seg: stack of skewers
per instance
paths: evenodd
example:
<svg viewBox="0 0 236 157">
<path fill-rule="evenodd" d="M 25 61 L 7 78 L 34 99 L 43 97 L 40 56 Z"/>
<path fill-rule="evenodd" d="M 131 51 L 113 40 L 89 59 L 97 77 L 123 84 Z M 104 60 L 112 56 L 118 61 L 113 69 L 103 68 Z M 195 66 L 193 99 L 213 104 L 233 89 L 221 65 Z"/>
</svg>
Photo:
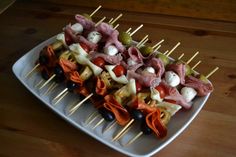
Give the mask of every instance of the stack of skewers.
<svg viewBox="0 0 236 157">
<path fill-rule="evenodd" d="M 190 64 L 199 52 L 194 53 L 193 56 L 186 61 L 183 60 L 184 54 L 181 54 L 175 61 L 169 58 L 169 57 L 180 44 L 180 41 L 170 50 L 163 53 L 157 52 L 164 40 L 164 38 L 151 47 L 145 45 L 149 39 L 147 35 L 137 43 L 132 40 L 133 35 L 144 26 L 141 25 L 132 31 L 132 27 L 123 32 L 117 31 L 119 24 L 114 24 L 123 16 L 121 14 L 105 23 L 106 16 L 96 23 L 92 20 L 92 16 L 102 7 L 100 6 L 90 14 L 76 15 L 75 18 L 77 23 L 68 25 L 63 29 L 63 33 L 58 34 L 55 42 L 47 46 L 39 53 L 39 57 L 34 68 L 25 75 L 26 79 L 32 76 L 35 71 L 39 72 L 43 78 L 34 86 L 41 90 L 47 88 L 43 94 L 47 95 L 56 92 L 56 88 L 61 84 L 65 84 L 66 88 L 57 94 L 52 100 L 52 105 L 56 105 L 71 92 L 85 98 L 70 106 L 67 116 L 71 116 L 89 99 L 96 110 L 87 117 L 85 122 L 87 127 L 94 123 L 92 130 L 105 123 L 110 123 L 103 133 L 110 132 L 115 125 L 120 125 L 121 129 L 113 136 L 112 141 L 117 141 L 126 135 L 136 123 L 140 125 L 140 132 L 133 136 L 125 145 L 128 146 L 137 140 L 140 136 L 154 134 L 159 138 L 164 138 L 167 134 L 167 125 L 176 112 L 180 110 L 189 110 L 194 104 L 194 99 L 208 94 L 213 91 L 213 86 L 207 79 L 218 70 L 218 66 L 205 76 L 194 71 L 201 62 L 199 60 L 191 69 Z"/>
</svg>

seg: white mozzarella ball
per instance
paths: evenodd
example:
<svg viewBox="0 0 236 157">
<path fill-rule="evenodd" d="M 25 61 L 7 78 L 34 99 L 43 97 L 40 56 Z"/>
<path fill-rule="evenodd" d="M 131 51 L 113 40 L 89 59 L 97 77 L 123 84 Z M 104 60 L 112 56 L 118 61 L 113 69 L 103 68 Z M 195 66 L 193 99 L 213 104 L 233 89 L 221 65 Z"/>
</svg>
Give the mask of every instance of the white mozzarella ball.
<svg viewBox="0 0 236 157">
<path fill-rule="evenodd" d="M 189 87 L 183 87 L 181 90 L 181 94 L 185 99 L 188 103 L 189 102 L 197 95 L 197 91 L 193 88 Z"/>
<path fill-rule="evenodd" d="M 165 79 L 166 83 L 172 87 L 175 87 L 179 85 L 180 83 L 180 78 L 179 77 L 175 72 L 171 71 L 167 71 L 165 74 Z"/>
<path fill-rule="evenodd" d="M 147 67 L 143 70 L 146 71 L 147 71 L 147 72 L 155 74 L 155 69 L 152 67 Z"/>
<path fill-rule="evenodd" d="M 93 31 L 89 33 L 87 39 L 91 42 L 96 44 L 97 43 L 101 40 L 102 36 L 99 32 L 95 31 Z"/>
<path fill-rule="evenodd" d="M 110 45 L 104 49 L 104 53 L 108 55 L 113 56 L 117 54 L 118 53 L 118 49 L 113 45 Z"/>
<path fill-rule="evenodd" d="M 83 26 L 79 23 L 75 23 L 75 24 L 71 26 L 71 29 L 77 33 L 77 34 L 81 34 L 83 31 Z"/>
<path fill-rule="evenodd" d="M 135 61 L 130 58 L 127 60 L 127 64 L 130 66 L 137 64 Z"/>
</svg>

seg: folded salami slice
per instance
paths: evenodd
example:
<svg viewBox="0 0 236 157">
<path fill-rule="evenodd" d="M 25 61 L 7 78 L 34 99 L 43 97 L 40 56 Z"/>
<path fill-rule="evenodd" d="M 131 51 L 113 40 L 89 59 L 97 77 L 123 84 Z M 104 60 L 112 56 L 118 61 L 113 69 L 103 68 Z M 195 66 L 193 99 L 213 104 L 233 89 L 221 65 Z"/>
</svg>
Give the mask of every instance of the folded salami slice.
<svg viewBox="0 0 236 157">
<path fill-rule="evenodd" d="M 130 116 L 127 110 L 120 104 L 116 101 L 113 95 L 108 95 L 104 97 L 105 101 L 103 105 L 103 106 L 114 114 L 118 124 L 120 125 L 124 125 L 128 123 L 130 119 Z"/>
<path fill-rule="evenodd" d="M 212 92 L 214 88 L 213 88 L 212 84 L 204 82 L 203 81 L 192 76 L 189 76 L 185 78 L 185 86 L 194 88 L 197 92 L 197 95 L 200 96 L 204 96 Z"/>
</svg>

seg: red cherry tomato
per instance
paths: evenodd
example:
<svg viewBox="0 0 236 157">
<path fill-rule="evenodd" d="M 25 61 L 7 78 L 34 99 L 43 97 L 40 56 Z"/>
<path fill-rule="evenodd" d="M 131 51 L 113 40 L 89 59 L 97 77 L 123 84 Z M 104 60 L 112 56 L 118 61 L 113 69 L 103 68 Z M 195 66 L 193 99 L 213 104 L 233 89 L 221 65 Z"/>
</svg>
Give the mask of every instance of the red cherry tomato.
<svg viewBox="0 0 236 157">
<path fill-rule="evenodd" d="M 163 99 L 166 95 L 165 87 L 163 85 L 159 85 L 155 87 L 156 91 L 157 89 L 160 95 L 160 99 L 161 97 Z"/>
<path fill-rule="evenodd" d="M 104 68 L 105 64 L 105 60 L 101 57 L 98 57 L 94 59 L 93 62 L 94 64 L 102 68 Z"/>
<path fill-rule="evenodd" d="M 116 65 L 114 69 L 113 70 L 113 71 L 117 77 L 119 77 L 125 74 L 126 72 L 125 68 L 121 65 Z"/>
<path fill-rule="evenodd" d="M 136 87 L 136 91 L 138 92 L 142 90 L 142 85 L 136 80 L 135 79 Z"/>
<path fill-rule="evenodd" d="M 164 101 L 174 104 L 176 104 L 178 103 L 174 100 L 166 99 Z"/>
<path fill-rule="evenodd" d="M 79 43 L 82 48 L 88 53 L 89 53 L 90 49 L 89 48 L 86 44 L 82 43 Z"/>
</svg>

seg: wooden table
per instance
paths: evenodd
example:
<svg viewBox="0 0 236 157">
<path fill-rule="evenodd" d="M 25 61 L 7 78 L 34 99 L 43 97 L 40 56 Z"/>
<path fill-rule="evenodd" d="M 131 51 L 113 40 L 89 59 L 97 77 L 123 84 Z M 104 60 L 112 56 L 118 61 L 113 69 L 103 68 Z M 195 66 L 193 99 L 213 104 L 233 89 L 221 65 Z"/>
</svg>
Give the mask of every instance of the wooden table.
<svg viewBox="0 0 236 157">
<path fill-rule="evenodd" d="M 210 97 L 203 109 L 197 117 L 186 130 L 175 140 L 154 156 L 170 157 L 169 156 L 181 157 L 198 156 L 212 156 L 217 157 L 228 156 L 236 156 L 236 40 L 236 27 L 235 4 L 229 1 L 221 2 L 216 0 L 216 3 L 205 2 L 207 7 L 195 13 L 191 12 L 191 7 L 186 6 L 187 13 L 183 11 L 185 6 L 179 5 L 160 5 L 159 8 L 154 8 L 155 13 L 145 12 L 145 4 L 139 6 L 138 2 L 134 3 L 133 10 L 123 11 L 124 16 L 119 22 L 120 26 L 119 29 L 124 30 L 131 26 L 137 26 L 142 23 L 146 26 L 134 36 L 135 40 L 140 40 L 145 34 L 149 34 L 151 39 L 150 44 L 153 44 L 164 37 L 165 41 L 161 49 L 163 51 L 169 49 L 179 41 L 181 45 L 171 57 L 175 57 L 184 51 L 186 61 L 195 51 L 200 51 L 200 54 L 194 62 L 195 63 L 200 59 L 203 63 L 196 69 L 204 75 L 218 65 L 221 69 L 209 79 L 215 84 L 215 90 Z M 60 29 L 70 22 L 74 22 L 74 14 L 78 13 L 91 12 L 95 6 L 89 5 L 89 2 L 81 3 L 74 1 L 67 2 L 52 0 L 47 2 L 21 0 L 17 2 L 6 11 L 0 15 L 0 32 L 1 36 L 0 43 L 0 83 L 1 87 L 0 94 L 0 156 L 31 156 L 38 157 L 79 156 L 123 156 L 123 155 L 98 142 L 70 125 L 52 112 L 27 90 L 21 84 L 14 76 L 11 70 L 13 63 L 28 51 L 41 42 L 62 30 Z M 110 3 L 103 3 L 108 9 L 104 9 L 95 16 L 95 21 L 105 15 L 110 18 L 116 16 L 120 13 L 119 8 L 118 1 L 115 1 L 117 10 L 109 9 Z M 123 6 L 121 10 L 125 10 L 131 2 L 127 1 L 127 7 Z M 226 9 L 228 5 L 231 9 Z M 212 8 L 218 5 L 218 8 Z"/>
</svg>

